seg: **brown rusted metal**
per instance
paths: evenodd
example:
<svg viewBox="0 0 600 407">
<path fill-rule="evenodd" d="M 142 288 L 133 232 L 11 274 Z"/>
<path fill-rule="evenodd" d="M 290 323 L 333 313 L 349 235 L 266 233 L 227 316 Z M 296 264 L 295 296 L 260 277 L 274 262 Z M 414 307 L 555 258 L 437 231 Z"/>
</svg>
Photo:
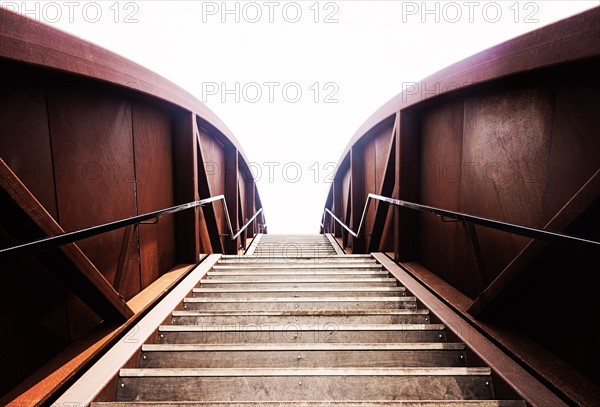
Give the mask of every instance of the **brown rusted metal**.
<svg viewBox="0 0 600 407">
<path fill-rule="evenodd" d="M 179 87 L 150 71 L 108 51 L 0 7 L 0 67 L 4 75 L 0 85 L 0 155 L 59 226 L 54 233 L 87 227 L 199 199 L 199 189 L 211 196 L 225 194 L 225 148 L 238 150 L 234 172 L 248 172 L 248 160 L 235 137 L 220 119 L 204 105 Z M 48 259 L 43 256 L 20 261 L 10 266 L 15 279 L 3 281 L 2 297 L 17 311 L 14 317 L 0 319 L 0 326 L 12 325 L 13 318 L 22 322 L 8 341 L 0 343 L 5 352 L 15 348 L 10 343 L 19 343 L 26 347 L 36 338 L 36 352 L 24 351 L 6 360 L 13 368 L 1 372 L 0 394 L 4 393 L 74 341 L 85 338 L 101 320 L 116 321 L 109 313 L 111 298 L 116 295 L 111 285 L 117 286 L 124 297 L 131 298 L 180 262 L 197 263 L 201 252 L 222 252 L 219 234 L 225 220 L 222 209 L 218 207 L 205 213 L 190 211 L 139 228 L 126 236 L 123 229 L 81 241 L 82 256 L 91 264 L 73 267 L 70 259 Z M 59 263 L 76 275 L 94 269 L 107 285 L 106 298 L 96 301 L 93 287 L 88 294 L 51 276 Z M 236 223 L 262 209 L 260 197 L 255 189 L 232 185 L 229 192 L 235 204 L 249 202 L 233 215 Z M 12 221 L 4 215 L 0 221 L 0 246 L 7 247 L 39 237 L 25 228 L 20 235 L 5 228 Z M 265 225 L 264 213 L 260 212 L 260 224 Z"/>
<path fill-rule="evenodd" d="M 340 158 L 336 179 L 344 181 L 329 191 L 344 198 L 355 193 L 353 173 L 344 166 L 359 148 L 363 151 L 365 180 L 358 180 L 363 189 L 362 194 L 378 193 L 376 179 L 384 179 L 385 173 L 377 161 L 377 134 L 385 127 L 391 134 L 396 120 L 394 198 L 560 233 L 573 234 L 588 240 L 598 240 L 598 203 L 600 192 L 594 177 L 600 169 L 599 116 L 596 112 L 600 102 L 600 84 L 596 72 L 600 67 L 600 8 L 596 8 L 506 42 L 453 65 L 417 83 L 382 106 L 357 130 Z M 431 216 L 396 207 L 392 220 L 368 213 L 365 228 L 371 235 L 370 249 L 375 250 L 377 240 L 392 241 L 396 261 L 416 261 L 467 298 L 476 299 L 469 311 L 493 325 L 500 322 L 516 326 L 493 339 L 506 343 L 518 343 L 522 337 L 548 350 L 549 365 L 571 364 L 590 380 L 600 382 L 596 368 L 600 355 L 589 334 L 575 333 L 579 317 L 569 317 L 562 307 L 555 313 L 567 321 L 564 329 L 553 325 L 550 310 L 558 307 L 552 294 L 567 285 L 573 295 L 571 306 L 586 310 L 595 323 L 599 323 L 600 308 L 587 287 L 595 285 L 596 271 L 600 265 L 590 249 L 553 243 L 549 245 L 506 233 L 471 225 L 443 222 Z M 581 402 L 570 380 L 560 378 L 563 373 L 529 361 L 525 350 L 517 356 L 534 369 L 544 370 L 543 376 L 553 376 L 552 386 L 574 403 Z M 356 230 L 354 202 L 349 199 L 334 215 Z M 343 232 L 344 244 L 348 244 L 347 232 Z M 585 189 L 585 200 L 578 195 Z"/>
</svg>

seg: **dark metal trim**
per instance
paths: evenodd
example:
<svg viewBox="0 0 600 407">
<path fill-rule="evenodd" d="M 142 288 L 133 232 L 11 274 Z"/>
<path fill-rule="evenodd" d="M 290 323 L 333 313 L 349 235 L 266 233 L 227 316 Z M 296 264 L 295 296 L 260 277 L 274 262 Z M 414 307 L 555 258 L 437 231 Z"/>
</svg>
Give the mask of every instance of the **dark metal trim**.
<svg viewBox="0 0 600 407">
<path fill-rule="evenodd" d="M 600 247 L 600 242 L 564 234 L 531 227 L 524 226 L 477 216 L 409 202 L 386 197 L 370 193 L 367 199 L 357 231 L 355 232 L 338 218 L 331 210 L 325 208 L 323 215 L 323 225 L 326 214 L 328 214 L 354 237 L 358 237 L 361 233 L 365 219 L 370 203 L 373 199 L 390 204 L 440 216 L 483 226 L 502 231 L 536 239 L 589 245 L 596 247 Z"/>
<path fill-rule="evenodd" d="M 135 224 L 141 224 L 150 220 L 155 219 L 156 221 L 163 216 L 206 205 L 221 199 L 229 231 L 229 236 L 232 240 L 236 239 L 263 210 L 261 207 L 244 226 L 235 233 L 233 229 L 227 208 L 224 195 L 216 196 L 187 203 L 144 214 L 78 230 L 49 237 L 7 248 L 0 249 L 0 258 L 4 259 L 32 254 L 50 249 L 104 233 Z"/>
</svg>

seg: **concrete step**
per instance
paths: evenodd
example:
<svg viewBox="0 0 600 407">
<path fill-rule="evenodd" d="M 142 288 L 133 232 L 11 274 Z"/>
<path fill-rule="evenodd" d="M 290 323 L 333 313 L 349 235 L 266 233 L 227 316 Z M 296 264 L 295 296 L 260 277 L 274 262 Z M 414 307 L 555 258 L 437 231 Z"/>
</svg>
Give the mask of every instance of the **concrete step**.
<svg viewBox="0 0 600 407">
<path fill-rule="evenodd" d="M 369 256 L 367 257 L 353 257 L 349 255 L 337 256 L 328 256 L 323 258 L 289 257 L 262 258 L 259 256 L 223 256 L 218 264 L 226 265 L 231 264 L 249 263 L 254 264 L 273 264 L 277 265 L 282 264 L 361 264 L 378 264 L 375 259 Z"/>
<path fill-rule="evenodd" d="M 517 400 L 455 400 L 433 401 L 403 401 L 399 400 L 389 401 L 351 401 L 345 400 L 337 401 L 278 402 L 270 402 L 266 401 L 256 402 L 222 401 L 213 402 L 205 401 L 181 402 L 97 402 L 91 403 L 91 407 L 189 407 L 193 406 L 202 407 L 526 407 L 526 402 Z"/>
<path fill-rule="evenodd" d="M 237 270 L 252 271 L 277 270 L 285 271 L 296 270 L 309 271 L 332 270 L 344 271 L 348 270 L 373 271 L 378 271 L 382 269 L 381 265 L 377 263 L 347 263 L 341 264 L 325 262 L 317 263 L 294 263 L 292 262 L 283 264 L 277 263 L 266 263 L 262 264 L 252 263 L 233 263 L 216 264 L 212 269 L 216 271 L 233 271 Z"/>
<path fill-rule="evenodd" d="M 241 401 L 276 401 L 280 400 L 297 401 L 320 400 L 336 401 L 340 399 L 353 400 L 398 400 L 494 399 L 490 368 L 443 367 L 439 368 L 318 368 L 314 369 L 294 368 L 218 368 L 213 369 L 189 368 L 124 369 L 120 370 L 117 400 L 122 401 L 202 400 L 213 401 L 226 399 Z"/>
<path fill-rule="evenodd" d="M 258 289 L 278 287 L 283 288 L 303 288 L 309 290 L 313 287 L 332 288 L 344 288 L 381 287 L 385 286 L 392 287 L 397 286 L 397 280 L 393 278 L 324 278 L 320 279 L 308 277 L 306 278 L 296 278 L 260 280 L 237 280 L 215 279 L 202 279 L 200 282 L 200 288 L 221 288 Z"/>
<path fill-rule="evenodd" d="M 298 298 L 315 297 L 321 297 L 325 295 L 329 295 L 339 297 L 346 297 L 351 296 L 355 297 L 390 296 L 406 296 L 406 289 L 403 287 L 391 287 L 387 286 L 377 287 L 367 287 L 329 288 L 316 286 L 309 289 L 301 288 L 286 288 L 278 287 L 258 289 L 250 288 L 194 288 L 192 298 L 237 298 L 246 299 L 265 298 L 288 297 Z"/>
<path fill-rule="evenodd" d="M 201 344 L 211 343 L 218 344 L 267 343 L 401 343 L 432 342 L 446 342 L 446 335 L 445 326 L 438 324 L 313 324 L 308 325 L 294 324 L 283 325 L 275 324 L 267 324 L 247 326 L 231 325 L 201 324 L 203 325 L 164 325 L 159 327 L 157 342 L 164 344 Z"/>
<path fill-rule="evenodd" d="M 282 261 L 286 262 L 299 260 L 315 262 L 324 262 L 331 261 L 333 262 L 342 260 L 345 261 L 367 261 L 372 262 L 376 260 L 369 254 L 338 254 L 321 259 L 310 256 L 285 256 L 281 255 L 270 257 L 261 258 L 258 256 L 252 256 L 229 254 L 223 254 L 220 261 L 226 262 L 231 261 L 246 261 L 251 262 L 264 261 L 266 262 L 273 261 L 277 262 Z"/>
<path fill-rule="evenodd" d="M 466 355 L 464 345 L 453 343 L 421 343 L 397 344 L 393 343 L 349 344 L 342 343 L 308 344 L 285 343 L 280 344 L 213 345 L 197 344 L 147 345 L 142 346 L 141 368 L 246 368 L 250 367 L 273 368 L 295 367 L 301 368 L 344 367 L 350 368 L 361 367 L 466 367 Z"/>
<path fill-rule="evenodd" d="M 386 271 L 376 271 L 336 270 L 316 271 L 300 270 L 296 271 L 284 270 L 267 270 L 263 271 L 241 270 L 225 271 L 207 272 L 207 279 L 238 279 L 242 280 L 257 279 L 266 279 L 305 278 L 338 278 L 342 279 L 349 278 L 385 278 L 390 276 Z"/>
<path fill-rule="evenodd" d="M 284 325 L 291 324 L 297 325 L 310 324 L 330 324 L 334 325 L 370 323 L 375 324 L 422 324 L 429 323 L 429 315 L 427 310 L 355 310 L 343 311 L 339 310 L 329 311 L 234 311 L 173 311 L 171 324 L 190 325 L 209 324 L 251 326 L 255 325 L 274 324 Z"/>
<path fill-rule="evenodd" d="M 417 309 L 416 297 L 401 296 L 369 297 L 365 296 L 355 297 L 351 296 L 345 297 L 279 297 L 274 295 L 270 297 L 258 298 L 211 298 L 203 296 L 195 298 L 186 298 L 183 303 L 186 310 L 263 310 L 267 311 L 282 310 L 341 310 L 380 309 L 384 310 L 403 309 Z"/>
</svg>

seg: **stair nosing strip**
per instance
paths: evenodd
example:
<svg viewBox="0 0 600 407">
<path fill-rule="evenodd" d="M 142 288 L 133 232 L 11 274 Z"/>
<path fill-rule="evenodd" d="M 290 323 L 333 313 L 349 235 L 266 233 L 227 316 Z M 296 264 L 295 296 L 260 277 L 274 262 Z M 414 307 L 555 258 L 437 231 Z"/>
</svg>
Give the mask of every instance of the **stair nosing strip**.
<svg viewBox="0 0 600 407">
<path fill-rule="evenodd" d="M 189 297 L 184 299 L 184 302 L 194 303 L 251 303 L 274 302 L 283 303 L 288 302 L 292 303 L 299 302 L 329 302 L 333 303 L 338 302 L 416 302 L 416 297 L 411 296 L 397 297 L 369 297 L 366 296 L 362 297 L 282 297 L 246 298 L 219 298 Z"/>
<path fill-rule="evenodd" d="M 471 367 L 446 367 L 424 368 L 381 368 L 313 368 L 309 369 L 303 368 L 152 368 L 130 369 L 121 369 L 119 377 L 286 377 L 343 376 L 491 376 L 491 368 Z"/>
<path fill-rule="evenodd" d="M 335 324 L 336 331 L 442 331 L 446 329 L 445 325 L 441 324 Z M 266 332 L 259 325 L 251 324 L 247 326 L 238 324 L 234 326 L 223 324 L 204 324 L 200 325 L 161 325 L 158 332 L 183 332 L 187 331 L 194 332 L 248 332 L 257 331 Z M 326 327 L 313 324 L 293 324 L 294 330 L 299 331 L 331 331 L 331 329 L 326 329 Z M 269 331 L 275 331 L 290 332 L 284 327 L 293 325 L 287 323 L 278 328 L 280 325 L 267 324 Z"/>
<path fill-rule="evenodd" d="M 423 342 L 416 343 L 281 343 L 259 344 L 145 344 L 141 347 L 143 352 L 222 352 L 271 351 L 372 351 L 464 351 L 467 347 L 462 343 Z"/>
</svg>

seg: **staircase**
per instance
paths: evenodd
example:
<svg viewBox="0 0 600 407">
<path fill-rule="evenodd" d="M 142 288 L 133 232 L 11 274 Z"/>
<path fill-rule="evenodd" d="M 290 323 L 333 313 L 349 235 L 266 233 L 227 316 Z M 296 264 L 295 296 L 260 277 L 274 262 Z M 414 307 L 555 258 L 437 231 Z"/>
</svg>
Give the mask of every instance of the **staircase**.
<svg viewBox="0 0 600 407">
<path fill-rule="evenodd" d="M 370 255 L 339 255 L 325 236 L 284 236 L 258 235 L 262 238 L 253 248 L 253 256 L 224 256 L 184 301 L 182 309 L 173 311 L 171 321 L 158 329 L 156 343 L 143 345 L 139 368 L 121 370 L 118 380 L 117 402 L 92 404 L 96 406 L 180 406 L 193 404 L 203 406 L 353 406 L 360 407 L 383 406 L 495 406 L 500 407 L 525 406 L 523 401 L 496 400 L 490 368 L 471 365 L 464 344 L 448 342 L 445 327 L 437 323 L 428 310 L 419 308 L 417 300 Z"/>
</svg>

